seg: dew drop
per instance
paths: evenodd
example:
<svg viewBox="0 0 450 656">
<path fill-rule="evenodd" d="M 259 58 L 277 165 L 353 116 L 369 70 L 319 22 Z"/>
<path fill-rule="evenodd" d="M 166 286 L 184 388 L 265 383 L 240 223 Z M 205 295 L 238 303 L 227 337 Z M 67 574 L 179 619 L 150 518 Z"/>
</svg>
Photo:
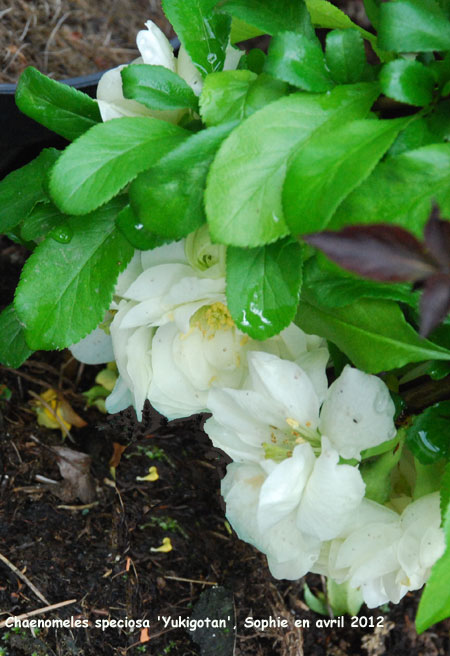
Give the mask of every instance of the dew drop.
<svg viewBox="0 0 450 656">
<path fill-rule="evenodd" d="M 135 224 L 134 228 L 137 230 L 141 230 L 145 227 L 144 226 L 142 223 L 139 223 Z"/>
<path fill-rule="evenodd" d="M 56 226 L 49 232 L 49 236 L 56 241 L 60 243 L 68 243 L 72 240 L 73 234 L 72 228 L 67 224 L 61 224 Z"/>
</svg>

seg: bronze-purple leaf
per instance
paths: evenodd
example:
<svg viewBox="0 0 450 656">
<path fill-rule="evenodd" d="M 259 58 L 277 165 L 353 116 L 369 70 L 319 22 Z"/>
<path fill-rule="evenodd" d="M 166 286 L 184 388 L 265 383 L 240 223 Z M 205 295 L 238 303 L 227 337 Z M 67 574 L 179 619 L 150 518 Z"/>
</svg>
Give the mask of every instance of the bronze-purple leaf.
<svg viewBox="0 0 450 656">
<path fill-rule="evenodd" d="M 431 216 L 426 225 L 424 230 L 425 244 L 428 250 L 439 264 L 440 269 L 444 272 L 450 273 L 450 222 L 437 217 L 437 208 L 435 207 Z"/>
<path fill-rule="evenodd" d="M 345 228 L 338 232 L 326 231 L 311 234 L 304 237 L 306 242 L 320 249 L 333 261 L 344 268 L 358 274 L 375 280 L 392 282 L 403 281 L 421 281 L 438 271 L 435 261 L 422 244 L 409 232 L 399 227 L 380 223 L 373 225 L 356 225 Z"/>
<path fill-rule="evenodd" d="M 423 292 L 420 301 L 420 334 L 425 337 L 432 332 L 446 316 L 450 309 L 450 275 L 445 273 L 437 273 L 428 278 L 425 283 Z"/>
</svg>

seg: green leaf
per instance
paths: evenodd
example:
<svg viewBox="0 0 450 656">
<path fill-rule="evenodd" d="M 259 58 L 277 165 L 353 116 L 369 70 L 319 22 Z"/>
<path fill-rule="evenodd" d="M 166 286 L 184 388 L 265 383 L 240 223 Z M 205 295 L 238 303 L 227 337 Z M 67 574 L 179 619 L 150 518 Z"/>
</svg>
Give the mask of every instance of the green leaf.
<svg viewBox="0 0 450 656">
<path fill-rule="evenodd" d="M 134 248 L 140 250 L 149 250 L 161 246 L 167 242 L 167 239 L 149 231 L 145 227 L 139 220 L 134 213 L 130 205 L 126 205 L 118 214 L 116 220 L 116 224 L 119 230 Z"/>
<path fill-rule="evenodd" d="M 22 365 L 33 352 L 28 346 L 25 340 L 24 330 L 18 318 L 13 305 L 11 304 L 2 311 L 0 315 L 0 361 L 2 364 L 16 369 Z"/>
<path fill-rule="evenodd" d="M 75 215 L 88 213 L 108 201 L 143 170 L 148 169 L 179 144 L 190 133 L 179 127 L 151 117 L 133 117 L 109 121 L 96 126 L 66 149 L 53 169 L 50 180 L 50 191 L 55 204 L 64 212 Z"/>
<path fill-rule="evenodd" d="M 313 40 L 304 35 L 293 32 L 282 32 L 273 37 L 270 46 L 265 70 L 271 75 L 304 90 L 315 92 L 322 92 L 331 89 L 334 85 L 325 66 L 325 60 L 319 40 Z"/>
<path fill-rule="evenodd" d="M 171 70 L 162 66 L 143 64 L 134 64 L 121 69 L 121 74 L 123 85 L 123 94 L 125 98 L 134 100 L 153 110 L 172 110 L 189 108 L 195 111 L 198 107 L 198 100 L 191 87 L 178 75 Z"/>
<path fill-rule="evenodd" d="M 290 324 L 295 315 L 299 297 L 302 273 L 302 251 L 300 245 L 287 238 L 267 246 L 249 249 L 231 247 L 227 248 L 227 304 L 232 317 L 238 328 L 255 339 L 264 340 L 278 333 Z"/>
<path fill-rule="evenodd" d="M 58 208 L 51 202 L 38 202 L 25 219 L 20 232 L 21 238 L 26 241 L 34 241 L 39 242 L 53 229 L 66 220 L 67 216 L 62 214 Z"/>
<path fill-rule="evenodd" d="M 379 8 L 382 0 L 363 0 L 365 10 L 370 22 L 374 28 L 378 30 L 379 22 Z"/>
<path fill-rule="evenodd" d="M 411 362 L 419 362 L 431 359 L 442 360 L 450 360 L 450 351 L 439 347 L 420 337 L 406 321 L 400 309 L 396 303 L 384 300 L 363 299 L 341 308 L 331 308 L 323 307 L 309 288 L 302 293 L 296 320 L 298 324 L 305 332 L 322 336 L 333 342 L 348 356 L 355 366 L 369 373 L 375 373 L 403 366 Z M 320 287 L 316 292 L 320 294 Z"/>
<path fill-rule="evenodd" d="M 387 96 L 401 102 L 408 103 L 412 105 L 423 106 L 431 102 L 433 95 L 433 89 L 435 85 L 435 79 L 431 71 L 418 61 L 398 59 L 387 64 L 382 69 L 380 75 L 380 83 L 382 92 Z"/>
<path fill-rule="evenodd" d="M 248 24 L 241 20 L 236 18 L 232 18 L 231 31 L 230 38 L 231 44 L 233 44 L 248 40 L 264 34 L 264 31 L 258 28 Z"/>
<path fill-rule="evenodd" d="M 398 134 L 387 154 L 390 157 L 399 155 L 407 151 L 414 150 L 430 144 L 442 141 L 431 129 L 429 123 L 429 117 L 418 117 L 408 123 L 407 127 Z"/>
<path fill-rule="evenodd" d="M 390 223 L 402 226 L 420 238 L 423 238 L 423 228 L 430 214 L 432 198 L 438 203 L 445 217 L 450 210 L 450 144 L 434 144 L 390 158 L 378 165 L 370 176 L 342 202 L 328 225 L 328 229 L 337 230 L 346 225 L 374 223 Z"/>
<path fill-rule="evenodd" d="M 236 120 L 242 120 L 267 104 L 285 95 L 288 86 L 283 82 L 276 80 L 265 74 L 259 76 L 247 70 L 237 70 L 235 71 L 227 71 L 207 76 L 200 97 L 200 114 L 205 124 L 209 127 Z"/>
<path fill-rule="evenodd" d="M 424 410 L 421 415 L 416 416 L 412 424 L 407 430 L 407 444 L 410 449 L 418 460 L 424 465 L 431 464 L 449 456 L 450 452 L 449 433 L 450 435 L 450 401 L 442 401 Z"/>
<path fill-rule="evenodd" d="M 207 174 L 211 163 L 220 145 L 234 127 L 235 123 L 227 124 L 208 129 L 191 136 L 159 162 L 157 166 L 141 174 L 132 184 L 129 191 L 131 205 L 140 222 L 150 231 L 171 239 L 180 239 L 201 226 L 206 221 L 203 200 Z"/>
<path fill-rule="evenodd" d="M 50 168 L 56 161 L 61 153 L 54 149 L 44 149 L 39 156 L 21 168 L 7 175 L 0 183 L 0 233 L 5 233 L 11 231 L 23 221 L 31 211 L 35 204 L 48 198 L 44 188 L 44 182 Z"/>
<path fill-rule="evenodd" d="M 220 11 L 230 14 L 234 19 L 238 19 L 249 25 L 254 26 L 259 29 L 261 33 L 273 35 L 283 31 L 289 30 L 293 31 L 301 29 L 305 21 L 309 22 L 309 17 L 306 10 L 305 3 L 301 0 L 279 0 L 275 3 L 271 0 L 227 0 L 220 5 Z"/>
<path fill-rule="evenodd" d="M 52 349 L 68 347 L 83 338 L 101 322 L 112 298 L 114 288 L 119 272 L 124 269 L 135 251 L 117 229 L 115 225 L 116 216 L 123 206 L 124 201 L 115 200 L 94 213 L 81 217 L 70 217 L 68 221 L 74 235 L 69 243 L 62 244 L 49 237 L 37 247 L 25 264 L 15 297 L 15 307 L 20 320 L 24 325 L 27 343 L 34 349 Z"/>
<path fill-rule="evenodd" d="M 380 7 L 380 22 L 378 38 L 379 46 L 383 49 L 395 52 L 422 52 L 450 50 L 450 24 L 446 16 L 438 4 L 433 0 L 398 0 L 394 2 L 382 3 Z"/>
<path fill-rule="evenodd" d="M 441 515 L 445 517 L 445 511 L 450 503 L 450 460 L 446 464 L 445 470 L 441 481 L 440 498 L 440 503 Z"/>
<path fill-rule="evenodd" d="M 315 289 L 320 295 L 320 304 L 325 307 L 332 308 L 342 307 L 355 302 L 362 298 L 369 298 L 383 300 L 391 300 L 407 304 L 417 309 L 418 303 L 418 292 L 411 291 L 411 285 L 403 283 L 386 283 L 376 282 L 345 274 L 338 270 L 329 271 L 320 269 L 316 258 L 310 258 L 305 264 L 303 272 L 304 278 L 304 284 Z"/>
<path fill-rule="evenodd" d="M 325 597 L 322 593 L 318 593 L 317 597 L 313 594 L 308 585 L 305 582 L 303 588 L 305 601 L 309 608 L 313 611 L 324 616 L 328 616 L 329 614 L 328 608 L 326 602 Z"/>
<path fill-rule="evenodd" d="M 81 135 L 97 123 L 102 122 L 97 102 L 85 94 L 66 84 L 51 79 L 41 73 L 33 67 L 28 67 L 22 74 L 18 81 L 15 98 L 17 105 L 22 112 L 51 130 L 71 141 Z"/>
<path fill-rule="evenodd" d="M 332 29 L 343 29 L 357 27 L 344 12 L 327 0 L 306 0 L 306 4 L 311 17 L 312 23 L 317 27 Z"/>
<path fill-rule="evenodd" d="M 357 84 L 337 87 L 326 94 L 297 93 L 273 102 L 256 112 L 235 129 L 222 145 L 211 167 L 205 196 L 206 210 L 212 237 L 216 241 L 237 246 L 257 246 L 274 241 L 286 235 L 288 231 L 282 212 L 281 194 L 288 160 L 300 145 L 308 140 L 320 129 L 333 129 L 344 121 L 365 117 L 377 93 L 377 86 L 372 84 Z"/>
<path fill-rule="evenodd" d="M 368 119 L 345 123 L 332 129 L 315 134 L 304 144 L 299 147 L 287 170 L 283 191 L 283 208 L 286 222 L 293 234 L 304 234 L 321 230 L 325 227 L 338 206 L 371 172 L 392 143 L 398 133 L 406 124 L 409 119 L 385 120 Z"/>
<path fill-rule="evenodd" d="M 162 0 L 162 7 L 168 19 L 172 25 L 181 42 L 192 59 L 195 66 L 203 76 L 216 71 L 222 70 L 225 59 L 225 51 L 230 37 L 231 19 L 227 16 L 215 13 L 214 10 L 217 0 Z"/>
<path fill-rule="evenodd" d="M 363 39 L 360 34 L 356 29 L 341 29 L 329 32 L 326 37 L 326 62 L 331 75 L 334 81 L 338 83 L 345 84 L 358 82 L 362 79 L 367 63 Z"/>
<path fill-rule="evenodd" d="M 450 616 L 450 597 L 448 593 L 450 586 L 450 506 L 448 506 L 444 519 L 443 527 L 446 541 L 446 549 L 443 555 L 432 568 L 431 575 L 422 595 L 416 618 L 416 627 L 420 634 L 432 625 Z"/>
</svg>

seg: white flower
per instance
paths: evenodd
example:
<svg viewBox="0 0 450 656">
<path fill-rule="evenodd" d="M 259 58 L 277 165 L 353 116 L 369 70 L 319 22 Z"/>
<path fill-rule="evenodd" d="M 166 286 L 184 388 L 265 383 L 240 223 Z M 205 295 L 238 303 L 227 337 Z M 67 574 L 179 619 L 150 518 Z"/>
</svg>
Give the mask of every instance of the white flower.
<svg viewBox="0 0 450 656">
<path fill-rule="evenodd" d="M 348 581 L 351 587 L 360 588 L 365 602 L 370 607 L 375 607 L 390 601 L 396 604 L 410 590 L 420 589 L 429 577 L 431 568 L 444 552 L 445 544 L 444 534 L 440 526 L 439 492 L 422 497 L 408 505 L 401 515 L 385 507 L 368 500 L 364 501 L 352 524 L 339 539 L 333 540 L 326 550 L 325 557 L 321 554 L 321 561 L 327 561 L 328 573 L 339 582 Z"/>
<path fill-rule="evenodd" d="M 349 522 L 352 515 L 361 503 L 365 487 L 358 470 L 348 465 L 338 465 L 338 454 L 330 445 L 326 437 L 322 439 L 322 454 L 317 459 L 309 443 L 296 446 L 291 457 L 278 464 L 270 460 L 259 463 L 234 463 L 228 467 L 222 486 L 222 491 L 226 504 L 227 517 L 241 539 L 248 541 L 267 555 L 269 566 L 273 575 L 278 578 L 295 579 L 310 571 L 319 557 L 321 542 L 337 536 Z"/>
<path fill-rule="evenodd" d="M 109 327 L 110 336 L 105 336 L 113 350 L 120 374 L 115 389 L 105 403 L 109 412 L 116 412 L 133 403 L 139 416 L 146 398 L 152 405 L 170 419 L 189 415 L 207 409 L 207 394 L 212 387 L 239 387 L 244 385 L 248 374 L 247 355 L 250 351 L 263 349 L 284 358 L 304 361 L 306 367 L 310 366 L 310 357 L 317 352 L 322 363 L 321 371 L 317 377 L 317 384 L 326 390 L 325 365 L 329 354 L 320 339 L 305 335 L 299 328 L 292 324 L 279 335 L 264 342 L 252 340 L 236 328 L 227 309 L 225 291 L 225 246 L 211 244 L 207 227 L 203 226 L 183 240 L 149 251 L 137 252 L 127 268 L 119 277 L 111 310 L 116 313 Z M 71 347 L 77 358 L 86 361 L 99 356 L 93 353 L 92 336 Z"/>
<path fill-rule="evenodd" d="M 185 48 L 181 45 L 177 59 L 173 53 L 173 49 L 168 39 L 156 24 L 152 20 L 145 23 L 147 29 L 139 31 L 136 38 L 136 43 L 141 55 L 133 64 L 145 64 L 162 66 L 176 73 L 187 82 L 197 96 L 201 93 L 203 82 L 202 76 L 193 63 Z M 127 65 L 121 65 L 104 73 L 98 84 L 97 91 L 97 98 L 100 111 L 103 121 L 126 116 L 150 116 L 174 123 L 178 123 L 185 110 L 158 111 L 151 110 L 139 102 L 124 98 L 122 90 L 121 70 Z M 234 70 L 237 66 L 243 52 L 228 45 L 224 66 L 224 70 Z"/>
<path fill-rule="evenodd" d="M 346 458 L 359 458 L 362 450 L 381 444 L 395 435 L 395 427 L 393 422 L 394 406 L 384 383 L 375 377 L 347 366 L 337 380 L 326 390 L 325 368 L 326 364 L 320 349 L 309 353 L 304 367 L 301 356 L 294 362 L 283 360 L 271 354 L 260 352 L 253 352 L 248 355 L 250 378 L 247 389 L 214 389 L 209 393 L 207 405 L 214 415 L 205 423 L 205 429 L 215 446 L 222 449 L 236 461 L 259 461 L 265 457 L 282 459 L 291 455 L 295 445 L 307 441 L 317 448 L 320 443 L 320 435 L 325 435 L 340 455 Z M 321 411 L 320 404 L 325 396 Z"/>
</svg>

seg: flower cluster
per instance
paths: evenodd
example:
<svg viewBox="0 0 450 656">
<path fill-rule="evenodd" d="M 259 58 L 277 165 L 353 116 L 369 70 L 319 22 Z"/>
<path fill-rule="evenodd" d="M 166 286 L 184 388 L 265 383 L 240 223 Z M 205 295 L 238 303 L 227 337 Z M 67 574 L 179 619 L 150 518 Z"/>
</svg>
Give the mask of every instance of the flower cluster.
<svg viewBox="0 0 450 656">
<path fill-rule="evenodd" d="M 276 336 L 261 343 L 248 337 L 236 327 L 226 306 L 225 247 L 211 243 L 206 225 L 182 240 L 145 252 L 137 251 L 126 270 L 119 276 L 110 310 L 102 326 L 71 348 L 74 355 L 83 362 L 98 363 L 115 359 L 120 374 L 113 391 L 106 401 L 107 410 L 114 413 L 133 404 L 139 417 L 146 399 L 170 420 L 203 411 L 213 413 L 204 425 L 209 438 L 233 460 L 222 483 L 227 517 L 239 536 L 266 554 L 271 573 L 278 578 L 297 579 L 312 570 L 359 589 L 365 601 L 371 608 L 390 600 L 396 602 L 409 590 L 420 589 L 444 549 L 437 492 L 414 500 L 403 495 L 401 512 L 394 511 L 395 498 L 384 506 L 365 497 L 366 486 L 358 465 L 363 453 L 395 438 L 394 406 L 387 387 L 379 378 L 347 366 L 330 386 L 327 380 L 328 351 L 322 339 L 306 334 L 293 323 Z"/>
</svg>

